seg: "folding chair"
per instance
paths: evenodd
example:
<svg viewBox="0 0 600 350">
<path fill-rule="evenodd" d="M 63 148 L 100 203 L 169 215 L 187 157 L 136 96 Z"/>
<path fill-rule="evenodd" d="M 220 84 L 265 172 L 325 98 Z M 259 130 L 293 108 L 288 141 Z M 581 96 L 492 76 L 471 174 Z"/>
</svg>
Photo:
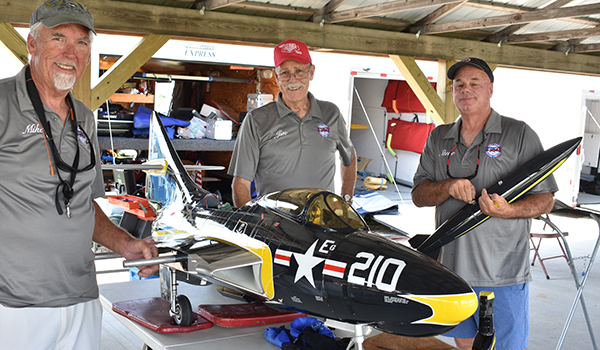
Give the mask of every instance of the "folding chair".
<svg viewBox="0 0 600 350">
<path fill-rule="evenodd" d="M 559 258 L 563 257 L 566 261 L 570 267 L 569 260 L 566 253 L 559 234 L 553 229 L 552 232 L 530 233 L 530 239 L 532 248 L 535 252 L 531 265 L 533 267 L 537 258 L 545 274 L 547 279 L 550 279 L 549 275 L 543 261 L 551 259 Z M 539 250 L 542 240 L 548 238 L 555 238 L 557 241 L 562 252 L 562 254 L 549 257 L 542 258 L 540 254 L 539 255 Z M 538 237 L 537 247 L 533 239 Z M 545 223 L 542 230 L 546 230 L 547 223 Z M 568 232 L 562 232 L 564 236 L 568 236 Z M 546 218 L 549 222 L 550 220 L 546 213 Z"/>
</svg>

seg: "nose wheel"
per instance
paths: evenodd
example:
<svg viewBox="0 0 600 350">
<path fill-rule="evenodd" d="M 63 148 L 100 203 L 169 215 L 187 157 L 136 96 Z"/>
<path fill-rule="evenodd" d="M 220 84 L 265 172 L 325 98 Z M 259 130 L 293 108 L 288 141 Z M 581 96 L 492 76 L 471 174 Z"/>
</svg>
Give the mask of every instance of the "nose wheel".
<svg viewBox="0 0 600 350">
<path fill-rule="evenodd" d="M 170 306 L 169 314 L 173 317 L 174 322 L 178 325 L 183 326 L 190 326 L 193 322 L 193 313 L 190 300 L 184 295 L 177 295 L 177 289 L 176 270 L 169 267 L 170 266 L 163 265 L 160 271 L 161 297 L 164 300 L 169 302 Z"/>
<path fill-rule="evenodd" d="M 190 301 L 185 295 L 177 295 L 175 303 L 175 310 L 172 315 L 176 324 L 183 326 L 190 326 L 193 322 L 193 314 Z"/>
</svg>

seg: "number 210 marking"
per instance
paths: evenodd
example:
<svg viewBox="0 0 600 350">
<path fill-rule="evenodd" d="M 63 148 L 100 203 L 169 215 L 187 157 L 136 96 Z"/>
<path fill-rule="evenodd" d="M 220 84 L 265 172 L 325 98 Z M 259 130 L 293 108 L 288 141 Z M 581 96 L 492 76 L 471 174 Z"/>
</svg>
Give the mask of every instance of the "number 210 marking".
<svg viewBox="0 0 600 350">
<path fill-rule="evenodd" d="M 389 292 L 393 292 L 396 288 L 397 283 L 404 268 L 406 266 L 405 262 L 394 258 L 388 258 L 384 261 L 384 256 L 379 256 L 375 260 L 375 255 L 367 252 L 361 252 L 356 255 L 357 258 L 366 258 L 366 262 L 356 262 L 352 264 L 349 272 L 348 279 L 350 283 L 361 285 L 365 285 L 370 288 L 373 284 L 373 280 L 375 279 L 375 285 L 378 289 Z M 386 272 L 390 267 L 395 269 L 391 282 L 387 283 L 383 281 Z M 369 274 L 367 280 L 366 278 L 354 275 L 356 271 L 366 271 L 370 269 Z M 377 268 L 381 265 L 381 268 Z"/>
</svg>

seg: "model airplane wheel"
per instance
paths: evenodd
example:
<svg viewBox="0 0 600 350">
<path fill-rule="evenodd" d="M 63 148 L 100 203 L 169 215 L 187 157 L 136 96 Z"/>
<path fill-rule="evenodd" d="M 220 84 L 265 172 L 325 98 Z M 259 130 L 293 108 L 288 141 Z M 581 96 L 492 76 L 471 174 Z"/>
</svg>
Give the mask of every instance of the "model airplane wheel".
<svg viewBox="0 0 600 350">
<path fill-rule="evenodd" d="M 182 326 L 190 326 L 192 323 L 193 314 L 190 301 L 185 295 L 178 295 L 176 298 L 175 310 L 175 314 L 173 317 L 176 324 Z"/>
</svg>

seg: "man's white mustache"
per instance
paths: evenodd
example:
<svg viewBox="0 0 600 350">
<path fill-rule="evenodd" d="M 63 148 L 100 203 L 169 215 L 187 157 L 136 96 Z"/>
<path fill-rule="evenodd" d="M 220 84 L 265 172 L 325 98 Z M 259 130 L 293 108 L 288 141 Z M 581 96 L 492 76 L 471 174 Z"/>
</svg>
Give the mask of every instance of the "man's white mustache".
<svg viewBox="0 0 600 350">
<path fill-rule="evenodd" d="M 306 86 L 306 84 L 298 83 L 293 83 L 288 85 L 282 86 L 286 89 L 298 89 L 302 88 Z"/>
</svg>

